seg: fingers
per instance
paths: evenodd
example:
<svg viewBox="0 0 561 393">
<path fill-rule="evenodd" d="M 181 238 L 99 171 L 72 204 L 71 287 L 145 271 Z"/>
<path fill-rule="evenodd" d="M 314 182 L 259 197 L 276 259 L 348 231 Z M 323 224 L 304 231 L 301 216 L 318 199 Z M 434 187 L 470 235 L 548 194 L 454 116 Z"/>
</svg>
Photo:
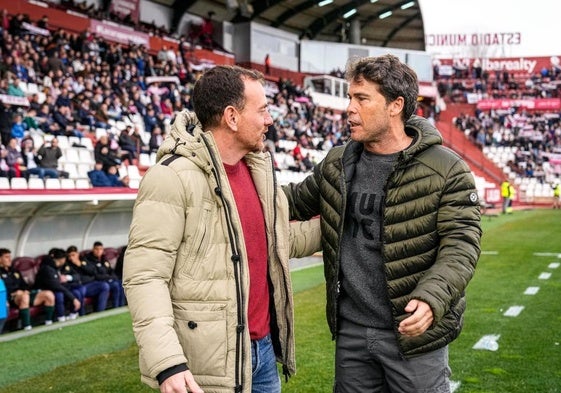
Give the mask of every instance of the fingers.
<svg viewBox="0 0 561 393">
<path fill-rule="evenodd" d="M 160 393 L 184 393 L 188 392 L 195 393 L 205 393 L 199 386 L 194 379 L 193 374 L 189 371 L 179 373 L 175 374 L 167 378 L 160 386 Z"/>
<path fill-rule="evenodd" d="M 404 310 L 412 314 L 401 322 L 398 329 L 401 334 L 412 337 L 418 336 L 424 333 L 431 325 L 433 321 L 433 315 L 432 310 L 428 304 L 419 300 L 413 299 L 407 305 Z"/>
<path fill-rule="evenodd" d="M 187 385 L 188 391 L 194 393 L 204 393 L 204 392 L 195 381 L 193 376 L 191 372 L 187 371 L 185 376 L 185 380 Z"/>
</svg>

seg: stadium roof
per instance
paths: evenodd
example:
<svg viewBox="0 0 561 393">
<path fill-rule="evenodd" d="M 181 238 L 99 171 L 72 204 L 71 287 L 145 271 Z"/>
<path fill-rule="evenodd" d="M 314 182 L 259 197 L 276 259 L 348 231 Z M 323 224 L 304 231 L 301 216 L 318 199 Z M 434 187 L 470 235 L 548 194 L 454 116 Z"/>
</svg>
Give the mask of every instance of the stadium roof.
<svg viewBox="0 0 561 393">
<path fill-rule="evenodd" d="M 152 0 L 174 8 L 172 27 L 177 27 L 183 14 L 187 12 L 195 15 L 206 16 L 208 12 L 214 11 L 213 20 L 226 21 L 237 23 L 250 21 L 274 27 L 297 34 L 302 39 L 306 39 L 349 43 L 351 22 L 357 19 L 360 23 L 360 38 L 363 45 L 419 50 L 425 50 L 423 21 L 419 1 L 403 0 L 284 0 Z"/>
</svg>

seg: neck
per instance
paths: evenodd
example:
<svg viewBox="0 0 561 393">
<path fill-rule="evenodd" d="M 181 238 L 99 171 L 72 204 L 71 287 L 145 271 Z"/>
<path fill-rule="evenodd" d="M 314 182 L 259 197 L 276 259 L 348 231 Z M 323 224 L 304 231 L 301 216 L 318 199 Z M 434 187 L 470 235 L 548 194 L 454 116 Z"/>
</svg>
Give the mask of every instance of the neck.
<svg viewBox="0 0 561 393">
<path fill-rule="evenodd" d="M 404 127 L 388 130 L 382 137 L 374 141 L 366 142 L 364 146 L 366 150 L 376 154 L 393 154 L 404 150 L 409 147 L 413 139 L 413 138 L 405 133 Z"/>
<path fill-rule="evenodd" d="M 249 152 L 239 149 L 233 137 L 229 137 L 228 133 L 222 132 L 217 130 L 212 132 L 221 159 L 223 163 L 230 165 L 235 165 Z"/>
</svg>

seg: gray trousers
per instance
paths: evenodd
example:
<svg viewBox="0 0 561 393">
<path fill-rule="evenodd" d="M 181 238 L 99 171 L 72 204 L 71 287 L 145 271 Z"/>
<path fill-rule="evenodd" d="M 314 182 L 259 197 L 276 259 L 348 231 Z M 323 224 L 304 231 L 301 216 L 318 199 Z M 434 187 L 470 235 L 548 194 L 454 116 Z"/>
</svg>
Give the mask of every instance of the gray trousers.
<svg viewBox="0 0 561 393">
<path fill-rule="evenodd" d="M 395 332 L 391 330 L 368 328 L 341 319 L 336 345 L 335 383 L 333 393 L 450 393 L 449 377 L 451 372 L 448 366 L 448 346 L 410 359 L 402 359 L 399 353 Z"/>
</svg>

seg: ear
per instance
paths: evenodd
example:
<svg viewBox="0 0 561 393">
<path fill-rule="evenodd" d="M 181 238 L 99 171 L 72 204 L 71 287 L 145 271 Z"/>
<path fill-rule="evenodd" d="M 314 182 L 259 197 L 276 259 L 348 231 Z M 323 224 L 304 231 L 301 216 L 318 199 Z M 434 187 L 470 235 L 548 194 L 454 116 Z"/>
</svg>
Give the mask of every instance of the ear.
<svg viewBox="0 0 561 393">
<path fill-rule="evenodd" d="M 404 98 L 400 96 L 396 99 L 390 103 L 390 115 L 393 116 L 401 116 L 404 106 Z"/>
<path fill-rule="evenodd" d="M 239 115 L 239 113 L 236 108 L 230 105 L 225 108 L 224 111 L 223 117 L 226 124 L 229 128 L 235 131 L 239 130 L 238 129 Z"/>
</svg>

